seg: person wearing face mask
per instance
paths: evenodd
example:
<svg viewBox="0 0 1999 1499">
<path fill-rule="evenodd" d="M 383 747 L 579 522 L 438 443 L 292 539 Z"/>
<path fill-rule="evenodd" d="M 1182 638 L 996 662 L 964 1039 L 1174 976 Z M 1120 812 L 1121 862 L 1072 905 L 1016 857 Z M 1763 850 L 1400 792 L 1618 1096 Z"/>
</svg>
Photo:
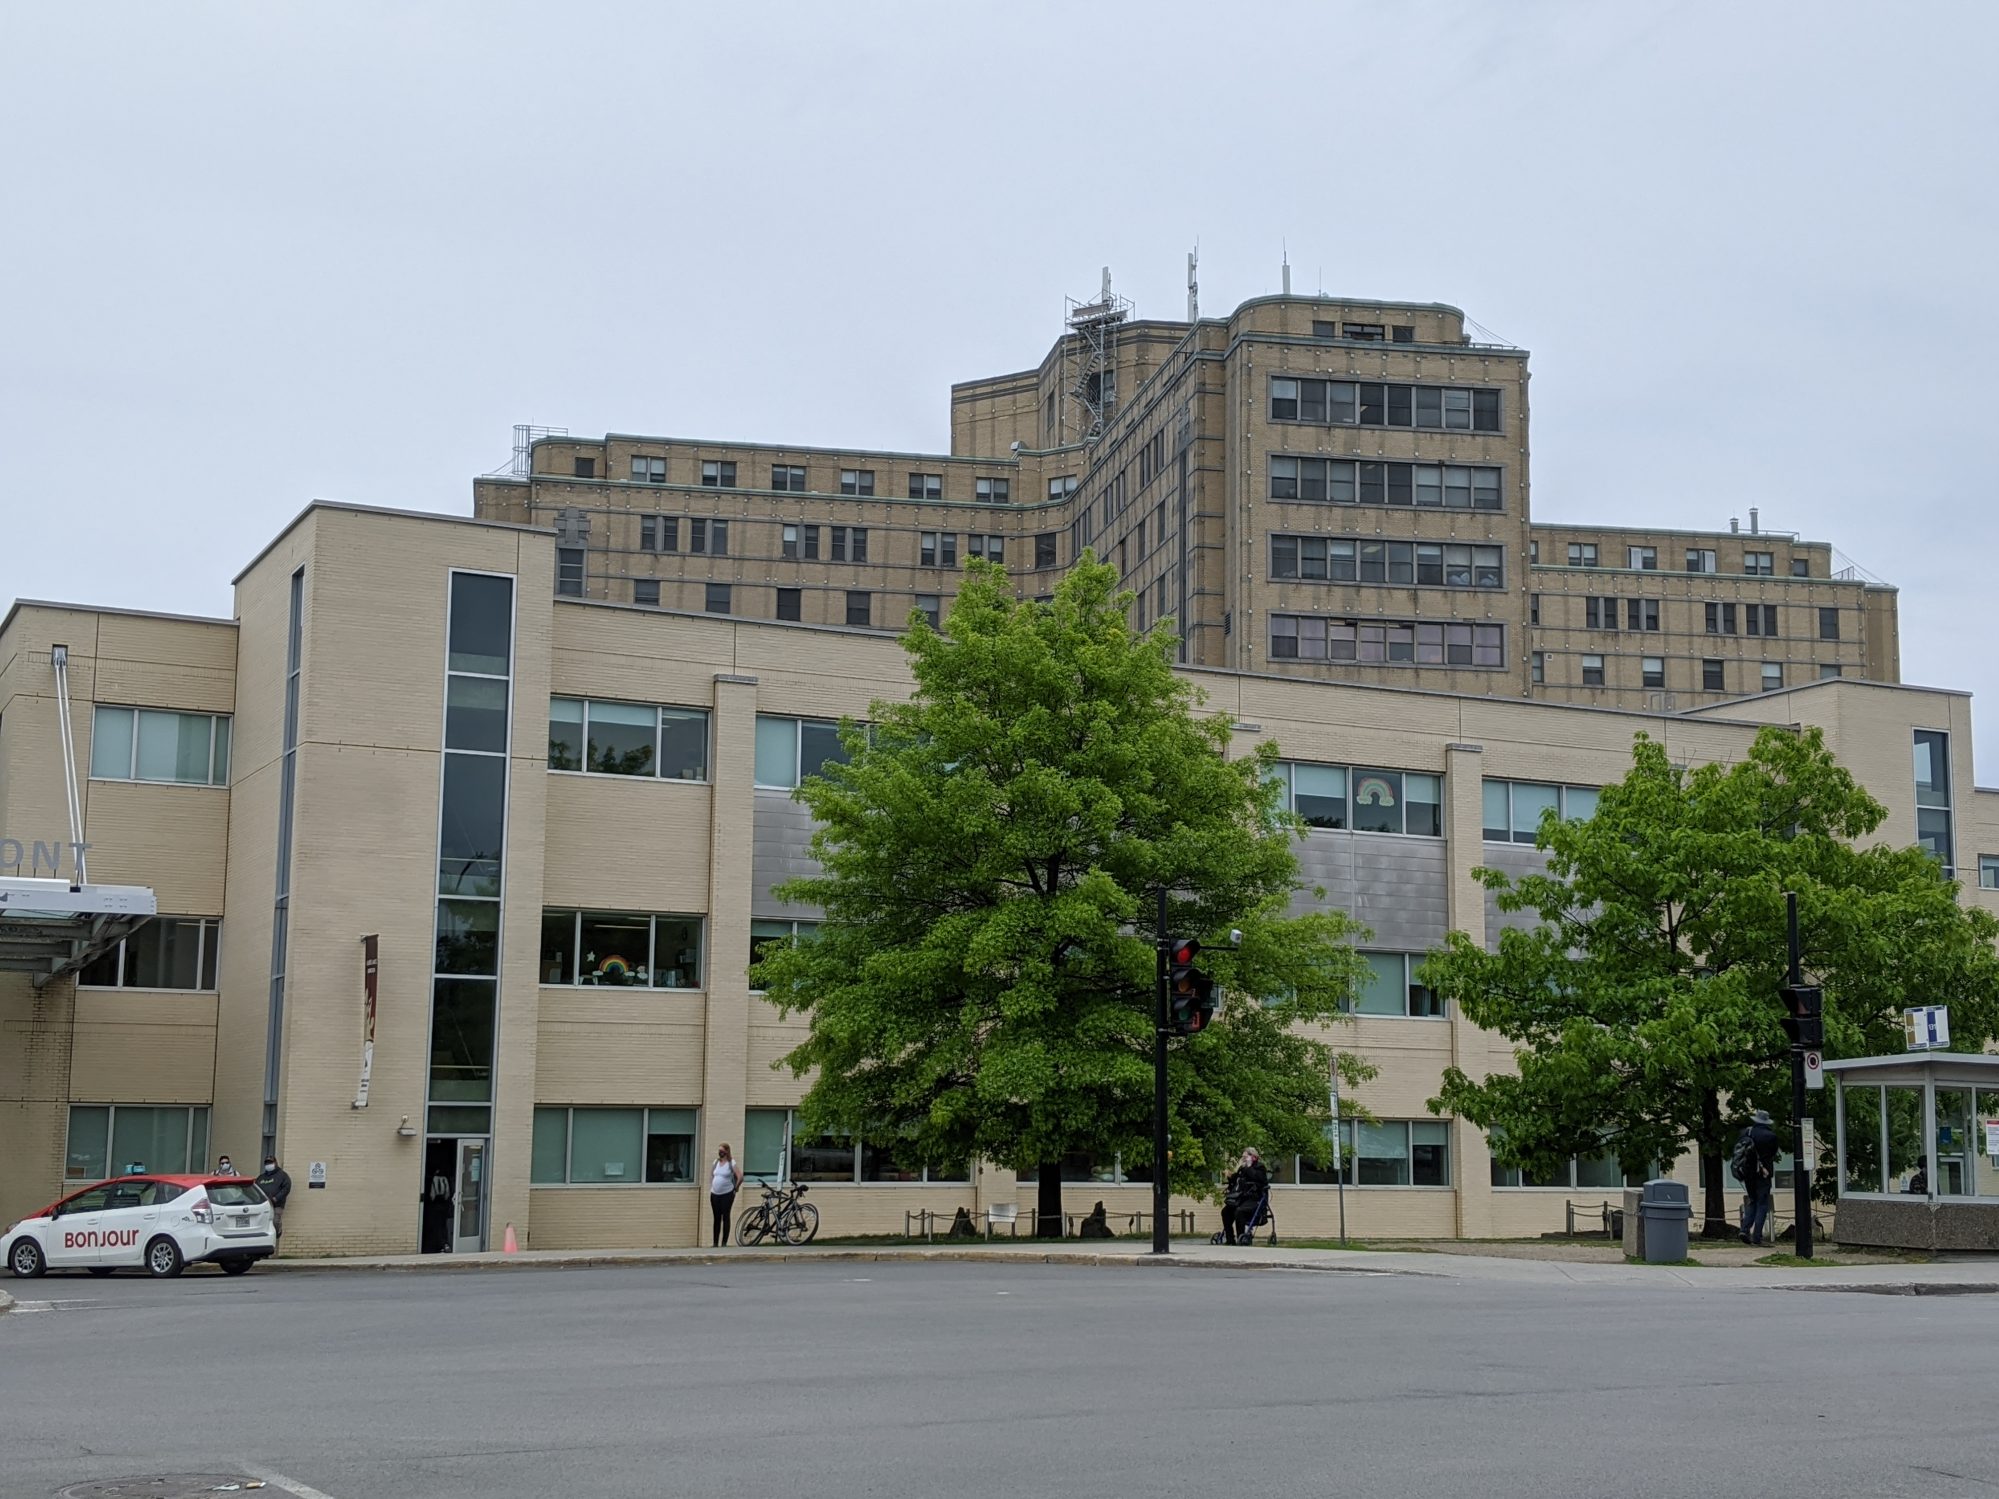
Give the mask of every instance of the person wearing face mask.
<svg viewBox="0 0 1999 1499">
<path fill-rule="evenodd" d="M 223 1177 L 233 1177 L 238 1175 L 228 1154 L 223 1154 L 218 1157 L 216 1175 Z"/>
<path fill-rule="evenodd" d="M 292 1185 L 291 1179 L 281 1166 L 274 1154 L 267 1156 L 255 1182 L 272 1204 L 274 1237 L 281 1242 L 284 1210 Z"/>
</svg>

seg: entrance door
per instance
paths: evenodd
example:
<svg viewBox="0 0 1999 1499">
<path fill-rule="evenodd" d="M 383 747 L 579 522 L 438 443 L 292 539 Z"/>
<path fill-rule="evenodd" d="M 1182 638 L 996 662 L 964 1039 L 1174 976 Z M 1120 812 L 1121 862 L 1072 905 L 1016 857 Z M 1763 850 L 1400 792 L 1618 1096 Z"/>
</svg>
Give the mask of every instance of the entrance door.
<svg viewBox="0 0 1999 1499">
<path fill-rule="evenodd" d="M 460 1139 L 457 1143 L 452 1252 L 477 1252 L 485 1249 L 486 1204 L 486 1139 Z"/>
</svg>

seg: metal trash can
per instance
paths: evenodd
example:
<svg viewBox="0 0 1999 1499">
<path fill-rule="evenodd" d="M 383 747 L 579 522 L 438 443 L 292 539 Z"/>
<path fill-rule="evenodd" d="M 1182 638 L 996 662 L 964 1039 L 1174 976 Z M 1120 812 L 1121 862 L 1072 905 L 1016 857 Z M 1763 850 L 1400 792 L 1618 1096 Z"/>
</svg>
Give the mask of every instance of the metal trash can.
<svg viewBox="0 0 1999 1499">
<path fill-rule="evenodd" d="M 1649 1263 L 1673 1263 L 1687 1259 L 1690 1220 L 1692 1215 L 1688 1186 L 1665 1178 L 1644 1183 L 1636 1214 L 1640 1220 L 1644 1260 Z"/>
</svg>

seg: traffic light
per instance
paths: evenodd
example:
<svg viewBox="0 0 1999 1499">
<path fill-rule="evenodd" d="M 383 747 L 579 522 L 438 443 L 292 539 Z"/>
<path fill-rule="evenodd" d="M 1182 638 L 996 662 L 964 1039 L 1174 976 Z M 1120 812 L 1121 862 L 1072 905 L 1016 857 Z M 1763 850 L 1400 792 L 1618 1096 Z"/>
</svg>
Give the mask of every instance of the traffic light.
<svg viewBox="0 0 1999 1499">
<path fill-rule="evenodd" d="M 1818 986 L 1786 985 L 1779 989 L 1785 1012 L 1782 1021 L 1785 1032 L 1792 1042 L 1809 1051 L 1821 1050 L 1823 1046 L 1822 992 Z"/>
<path fill-rule="evenodd" d="M 1173 1034 L 1187 1035 L 1197 1033 L 1209 1024 L 1219 1007 L 1213 979 L 1194 965 L 1202 944 L 1188 937 L 1169 941 L 1167 955 L 1169 1029 Z"/>
</svg>

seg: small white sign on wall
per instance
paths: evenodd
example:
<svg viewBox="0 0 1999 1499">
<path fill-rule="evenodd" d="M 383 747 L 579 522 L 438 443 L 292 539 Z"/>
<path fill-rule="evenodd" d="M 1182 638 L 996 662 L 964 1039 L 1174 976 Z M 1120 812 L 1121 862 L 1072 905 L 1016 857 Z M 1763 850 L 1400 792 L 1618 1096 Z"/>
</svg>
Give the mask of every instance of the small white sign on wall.
<svg viewBox="0 0 1999 1499">
<path fill-rule="evenodd" d="M 327 1165 L 322 1161 L 314 1161 L 309 1163 L 307 1183 L 309 1189 L 324 1189 L 327 1185 Z"/>
</svg>

